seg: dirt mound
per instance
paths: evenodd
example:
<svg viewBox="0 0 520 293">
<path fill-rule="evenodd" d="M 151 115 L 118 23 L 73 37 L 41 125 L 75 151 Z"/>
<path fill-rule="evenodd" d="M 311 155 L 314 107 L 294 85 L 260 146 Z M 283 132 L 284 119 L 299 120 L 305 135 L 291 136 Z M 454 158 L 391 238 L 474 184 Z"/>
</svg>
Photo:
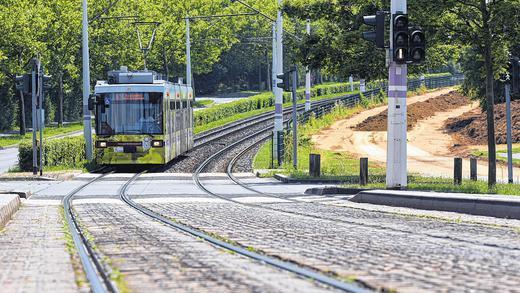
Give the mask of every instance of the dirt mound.
<svg viewBox="0 0 520 293">
<path fill-rule="evenodd" d="M 455 139 L 460 145 L 480 145 L 487 144 L 487 130 L 486 113 L 481 111 L 480 108 L 466 113 L 456 118 L 449 119 L 445 125 L 447 130 Z M 495 105 L 495 124 L 496 140 L 497 144 L 506 144 L 506 108 L 504 103 Z M 512 133 L 513 143 L 517 143 L 520 142 L 520 100 L 516 100 L 511 103 L 512 125 Z"/>
<path fill-rule="evenodd" d="M 461 107 L 470 103 L 470 99 L 455 91 L 421 102 L 414 103 L 408 106 L 407 117 L 408 130 L 411 130 L 417 123 L 419 121 L 429 117 L 433 116 L 438 112 L 442 112 Z M 387 131 L 387 121 L 388 111 L 386 110 L 379 114 L 368 118 L 361 123 L 357 125 L 354 129 L 358 131 Z"/>
</svg>

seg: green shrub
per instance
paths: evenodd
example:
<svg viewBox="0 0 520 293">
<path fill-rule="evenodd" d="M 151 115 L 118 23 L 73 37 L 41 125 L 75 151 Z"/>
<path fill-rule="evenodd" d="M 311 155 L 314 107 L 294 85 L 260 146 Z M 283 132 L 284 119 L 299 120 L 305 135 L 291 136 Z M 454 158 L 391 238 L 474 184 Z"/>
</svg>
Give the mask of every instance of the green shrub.
<svg viewBox="0 0 520 293">
<path fill-rule="evenodd" d="M 78 167 L 82 168 L 85 160 L 85 143 L 83 137 L 79 136 L 80 137 L 70 137 L 58 139 L 44 140 L 44 167 L 52 167 L 56 166 L 65 167 Z M 32 141 L 28 140 L 23 140 L 19 146 L 19 168 L 23 171 L 32 171 Z"/>
<path fill-rule="evenodd" d="M 229 117 L 239 113 L 242 113 L 274 106 L 275 102 L 273 94 L 270 92 L 266 92 L 255 96 L 248 98 L 225 104 L 217 105 L 208 109 L 201 110 L 194 113 L 194 122 L 195 126 L 198 126 Z M 318 85 L 311 89 L 311 97 L 316 97 L 330 94 L 346 92 L 350 90 L 350 87 L 346 84 L 339 84 L 330 84 Z M 301 89 L 297 91 L 297 96 L 298 100 L 305 100 L 305 89 Z M 283 102 L 286 103 L 291 101 L 291 93 L 285 92 L 283 95 Z"/>
</svg>

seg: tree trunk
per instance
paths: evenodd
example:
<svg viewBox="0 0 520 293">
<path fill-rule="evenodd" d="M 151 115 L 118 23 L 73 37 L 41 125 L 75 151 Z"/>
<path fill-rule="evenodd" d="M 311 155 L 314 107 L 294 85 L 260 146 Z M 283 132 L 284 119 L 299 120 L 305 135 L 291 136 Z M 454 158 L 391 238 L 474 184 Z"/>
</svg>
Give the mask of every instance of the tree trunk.
<svg viewBox="0 0 520 293">
<path fill-rule="evenodd" d="M 23 91 L 20 91 L 20 130 L 19 132 L 22 136 L 26 134 L 26 128 L 25 113 L 25 109 L 24 96 Z"/>
<path fill-rule="evenodd" d="M 62 127 L 63 125 L 64 117 L 63 104 L 64 100 L 63 83 L 63 73 L 60 73 L 59 76 L 59 99 L 58 97 L 59 103 L 59 110 L 58 127 Z"/>
<path fill-rule="evenodd" d="M 494 75 L 493 70 L 492 47 L 491 32 L 489 24 L 490 18 L 489 11 L 485 0 L 481 0 L 481 10 L 483 17 L 484 48 L 483 49 L 484 53 L 486 76 L 486 102 L 487 126 L 488 148 L 488 184 L 490 188 L 496 185 L 496 144 L 495 137 L 494 114 Z"/>
</svg>

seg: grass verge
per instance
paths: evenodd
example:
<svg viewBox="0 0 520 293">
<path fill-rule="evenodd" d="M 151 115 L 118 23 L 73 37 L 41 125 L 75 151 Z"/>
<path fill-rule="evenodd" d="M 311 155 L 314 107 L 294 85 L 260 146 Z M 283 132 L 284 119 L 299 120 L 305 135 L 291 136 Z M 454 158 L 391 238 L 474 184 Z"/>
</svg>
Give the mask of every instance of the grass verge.
<svg viewBox="0 0 520 293">
<path fill-rule="evenodd" d="M 486 151 L 485 151 L 476 150 L 471 152 L 472 155 L 478 158 L 483 160 L 487 160 L 488 158 L 488 154 L 490 154 Z M 506 155 L 507 155 L 507 151 L 505 150 L 499 150 L 501 151 L 497 151 L 497 155 L 496 157 L 497 161 L 508 164 L 507 163 L 508 161 L 507 156 L 501 156 L 501 154 Z M 514 159 L 513 157 L 513 165 L 517 167 L 520 167 L 520 159 Z M 518 148 L 513 148 L 512 150 L 513 154 L 518 153 L 520 153 L 520 147 Z"/>
<path fill-rule="evenodd" d="M 44 138 L 50 138 L 54 136 L 63 135 L 78 131 L 83 129 L 83 124 L 79 123 L 73 123 L 65 125 L 61 127 L 53 126 L 46 127 L 44 130 Z M 26 133 L 24 136 L 20 135 L 14 135 L 4 136 L 0 137 L 0 147 L 5 147 L 12 146 L 16 145 L 25 139 L 32 139 L 32 133 Z"/>
</svg>

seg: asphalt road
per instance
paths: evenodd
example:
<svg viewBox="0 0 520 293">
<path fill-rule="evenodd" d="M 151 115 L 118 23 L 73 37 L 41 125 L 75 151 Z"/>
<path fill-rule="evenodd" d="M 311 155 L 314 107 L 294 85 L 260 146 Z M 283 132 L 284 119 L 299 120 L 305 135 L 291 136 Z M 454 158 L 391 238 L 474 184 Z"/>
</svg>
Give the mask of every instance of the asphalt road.
<svg viewBox="0 0 520 293">
<path fill-rule="evenodd" d="M 7 172 L 11 167 L 15 166 L 18 162 L 18 148 L 10 148 L 8 149 L 0 150 L 0 174 Z"/>
</svg>

